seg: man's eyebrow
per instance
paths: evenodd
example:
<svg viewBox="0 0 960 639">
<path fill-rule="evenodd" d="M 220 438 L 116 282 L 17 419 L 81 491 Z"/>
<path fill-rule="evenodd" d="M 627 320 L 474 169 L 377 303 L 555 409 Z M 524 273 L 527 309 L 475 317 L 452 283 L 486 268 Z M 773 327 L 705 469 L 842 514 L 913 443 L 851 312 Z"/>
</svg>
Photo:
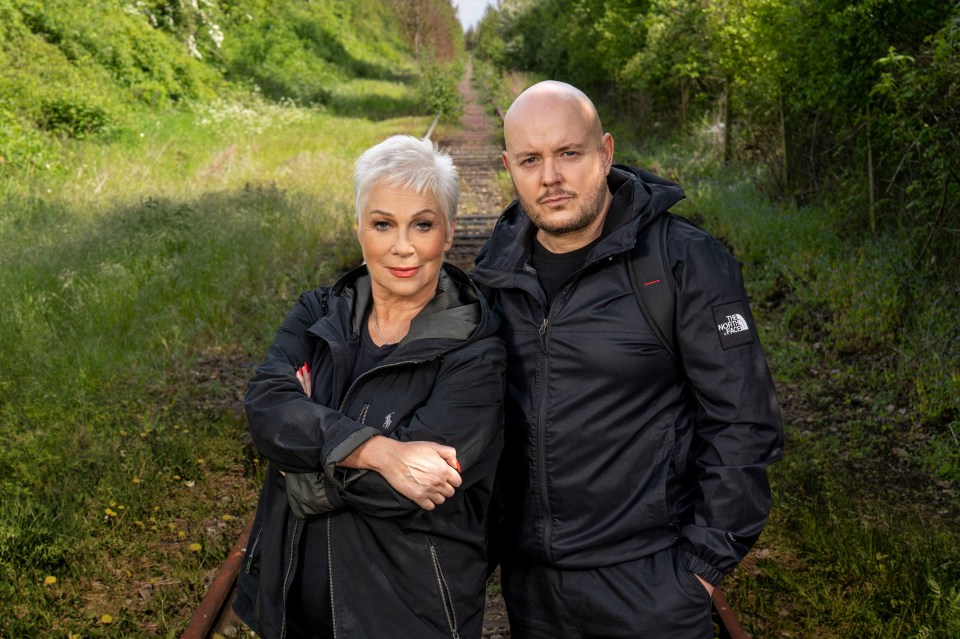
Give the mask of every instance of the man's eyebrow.
<svg viewBox="0 0 960 639">
<path fill-rule="evenodd" d="M 559 153 L 572 150 L 576 151 L 580 151 L 586 148 L 586 144 L 575 142 L 569 142 L 549 151 L 552 153 Z M 521 150 L 511 154 L 515 157 L 538 156 L 542 154 L 541 151 L 527 150 Z"/>
</svg>

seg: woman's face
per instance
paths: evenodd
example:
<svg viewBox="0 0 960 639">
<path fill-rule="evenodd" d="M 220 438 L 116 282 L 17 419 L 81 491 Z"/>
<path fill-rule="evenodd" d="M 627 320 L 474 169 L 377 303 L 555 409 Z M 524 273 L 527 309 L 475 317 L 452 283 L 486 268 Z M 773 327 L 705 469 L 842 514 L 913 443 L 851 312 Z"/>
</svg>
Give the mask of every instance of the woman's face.
<svg viewBox="0 0 960 639">
<path fill-rule="evenodd" d="M 444 254 L 452 244 L 452 232 L 448 232 L 447 223 L 436 198 L 428 193 L 422 194 L 389 184 L 378 184 L 372 189 L 358 223 L 358 235 L 364 258 L 371 276 L 374 294 L 381 300 L 422 305 L 434 297 Z"/>
</svg>

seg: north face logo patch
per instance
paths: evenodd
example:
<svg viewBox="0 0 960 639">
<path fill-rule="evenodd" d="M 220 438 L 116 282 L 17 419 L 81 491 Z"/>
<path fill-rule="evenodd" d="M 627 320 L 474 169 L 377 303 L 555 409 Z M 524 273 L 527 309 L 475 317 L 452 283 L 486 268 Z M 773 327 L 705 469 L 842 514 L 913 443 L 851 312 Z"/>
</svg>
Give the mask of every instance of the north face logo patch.
<svg viewBox="0 0 960 639">
<path fill-rule="evenodd" d="M 727 349 L 753 342 L 753 335 L 751 329 L 746 320 L 742 302 L 738 301 L 714 307 L 712 311 L 722 348 Z"/>
</svg>

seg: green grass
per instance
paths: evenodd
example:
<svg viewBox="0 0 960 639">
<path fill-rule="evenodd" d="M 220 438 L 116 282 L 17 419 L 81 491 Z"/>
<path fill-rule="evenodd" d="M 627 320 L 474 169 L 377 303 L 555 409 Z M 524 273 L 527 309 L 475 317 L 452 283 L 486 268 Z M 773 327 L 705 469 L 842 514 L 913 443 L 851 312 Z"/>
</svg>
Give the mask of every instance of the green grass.
<svg viewBox="0 0 960 639">
<path fill-rule="evenodd" d="M 0 600 L 13 604 L 0 606 L 0 637 L 62 637 L 71 633 L 89 637 L 176 636 L 205 590 L 204 576 L 218 565 L 251 514 L 259 477 L 256 458 L 242 444 L 246 424 L 237 411 L 238 397 L 283 316 L 300 291 L 332 280 L 336 273 L 360 261 L 352 230 L 352 163 L 362 150 L 391 133 L 423 134 L 429 117 L 383 119 L 338 117 L 324 111 L 252 101 L 223 101 L 187 112 L 151 115 L 111 143 L 62 140 L 57 168 L 38 168 L 0 183 L 0 291 L 5 300 L 0 329 Z"/>
</svg>

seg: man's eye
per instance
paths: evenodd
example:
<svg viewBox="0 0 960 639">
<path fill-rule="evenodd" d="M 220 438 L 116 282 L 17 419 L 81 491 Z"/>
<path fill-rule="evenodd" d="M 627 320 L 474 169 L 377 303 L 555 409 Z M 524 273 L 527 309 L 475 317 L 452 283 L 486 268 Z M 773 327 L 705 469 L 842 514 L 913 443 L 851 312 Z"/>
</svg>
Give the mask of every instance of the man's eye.
<svg viewBox="0 0 960 639">
<path fill-rule="evenodd" d="M 575 151 L 566 151 L 561 154 L 565 157 L 574 157 L 578 155 L 579 155 L 579 153 Z"/>
<path fill-rule="evenodd" d="M 521 164 L 524 165 L 531 165 L 537 161 L 537 158 L 533 157 L 528 157 L 530 158 L 525 158 L 521 160 Z"/>
</svg>

